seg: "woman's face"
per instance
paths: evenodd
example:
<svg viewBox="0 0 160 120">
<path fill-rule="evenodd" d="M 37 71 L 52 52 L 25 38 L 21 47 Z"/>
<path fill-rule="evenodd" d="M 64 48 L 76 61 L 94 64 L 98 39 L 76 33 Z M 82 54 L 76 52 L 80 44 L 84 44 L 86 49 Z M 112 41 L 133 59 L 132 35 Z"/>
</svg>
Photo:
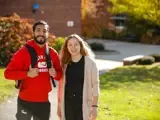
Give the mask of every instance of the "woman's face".
<svg viewBox="0 0 160 120">
<path fill-rule="evenodd" d="M 67 48 L 69 52 L 71 55 L 72 56 L 76 56 L 80 55 L 80 49 L 81 49 L 79 41 L 75 38 L 71 38 L 68 42 L 67 44 Z"/>
</svg>

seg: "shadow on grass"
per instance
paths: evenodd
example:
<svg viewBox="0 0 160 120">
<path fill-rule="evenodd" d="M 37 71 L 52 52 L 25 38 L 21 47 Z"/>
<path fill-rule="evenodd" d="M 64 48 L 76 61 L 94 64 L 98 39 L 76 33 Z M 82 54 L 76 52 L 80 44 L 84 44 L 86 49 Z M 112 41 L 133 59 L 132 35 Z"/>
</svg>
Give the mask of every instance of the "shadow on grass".
<svg viewBox="0 0 160 120">
<path fill-rule="evenodd" d="M 109 89 L 122 87 L 129 86 L 136 82 L 144 83 L 148 83 L 147 82 L 155 85 L 160 86 L 160 84 L 156 81 L 160 81 L 160 74 L 159 76 L 160 67 L 148 67 L 140 66 L 138 67 L 124 67 L 115 69 L 101 75 L 100 76 L 100 83 L 101 89 Z"/>
</svg>

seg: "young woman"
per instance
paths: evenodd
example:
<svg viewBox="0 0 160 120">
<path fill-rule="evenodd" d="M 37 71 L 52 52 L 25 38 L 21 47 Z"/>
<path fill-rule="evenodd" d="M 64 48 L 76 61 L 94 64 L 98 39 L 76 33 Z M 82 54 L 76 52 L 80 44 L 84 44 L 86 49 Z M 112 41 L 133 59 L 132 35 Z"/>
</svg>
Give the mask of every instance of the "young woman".
<svg viewBox="0 0 160 120">
<path fill-rule="evenodd" d="M 58 92 L 58 106 L 57 113 L 61 120 L 95 120 L 97 116 L 98 101 L 99 91 L 99 72 L 94 59 L 94 56 L 87 44 L 76 34 L 72 34 L 66 39 L 64 44 L 62 48 L 60 56 L 61 56 L 62 68 L 63 66 L 64 74 L 62 80 L 59 81 Z"/>
</svg>

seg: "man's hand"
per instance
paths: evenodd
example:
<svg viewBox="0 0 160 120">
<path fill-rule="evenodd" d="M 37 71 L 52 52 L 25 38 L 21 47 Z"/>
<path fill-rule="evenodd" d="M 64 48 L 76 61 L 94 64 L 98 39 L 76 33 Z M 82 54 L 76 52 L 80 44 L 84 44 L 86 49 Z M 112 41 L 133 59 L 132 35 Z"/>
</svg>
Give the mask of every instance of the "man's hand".
<svg viewBox="0 0 160 120">
<path fill-rule="evenodd" d="M 49 68 L 49 72 L 50 76 L 54 77 L 52 78 L 56 77 L 57 73 L 55 69 L 53 68 L 53 64 L 51 68 Z"/>
<path fill-rule="evenodd" d="M 30 64 L 29 71 L 27 72 L 27 76 L 33 78 L 37 76 L 38 76 L 38 68 L 32 68 Z"/>
<path fill-rule="evenodd" d="M 97 107 L 92 107 L 91 110 L 90 116 L 90 120 L 96 120 L 98 112 Z"/>
</svg>

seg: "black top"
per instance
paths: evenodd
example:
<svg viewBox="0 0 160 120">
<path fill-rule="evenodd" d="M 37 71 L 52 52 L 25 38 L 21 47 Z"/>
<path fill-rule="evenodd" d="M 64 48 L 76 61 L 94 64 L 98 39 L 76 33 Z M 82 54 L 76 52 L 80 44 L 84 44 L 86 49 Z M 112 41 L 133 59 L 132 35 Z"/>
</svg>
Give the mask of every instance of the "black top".
<svg viewBox="0 0 160 120">
<path fill-rule="evenodd" d="M 66 71 L 65 76 L 66 74 L 66 79 L 65 94 L 68 96 L 73 96 L 82 97 L 83 91 L 84 75 L 84 66 L 85 62 L 84 60 L 84 56 L 82 56 L 80 60 L 77 62 L 70 62 L 72 63 L 68 65 Z"/>
</svg>

